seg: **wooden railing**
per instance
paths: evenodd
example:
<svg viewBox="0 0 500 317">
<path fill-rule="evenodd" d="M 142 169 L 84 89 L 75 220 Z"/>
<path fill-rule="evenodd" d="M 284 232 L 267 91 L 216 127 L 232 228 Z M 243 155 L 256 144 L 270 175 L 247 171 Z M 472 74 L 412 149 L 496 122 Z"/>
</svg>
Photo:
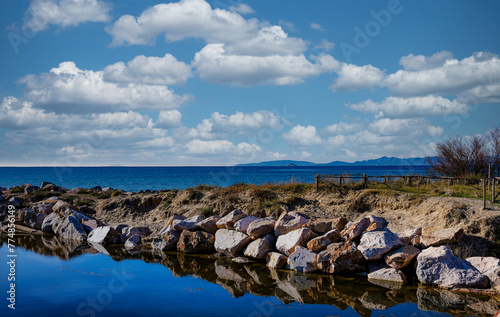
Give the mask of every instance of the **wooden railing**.
<svg viewBox="0 0 500 317">
<path fill-rule="evenodd" d="M 483 178 L 480 182 L 476 179 L 449 177 L 413 175 L 384 175 L 370 176 L 366 174 L 336 174 L 332 175 L 315 175 L 315 188 L 317 192 L 319 189 L 319 185 L 322 180 L 331 183 L 336 183 L 340 186 L 353 181 L 358 182 L 366 186 L 371 182 L 389 184 L 393 181 L 397 180 L 404 181 L 409 186 L 425 183 L 429 184 L 434 181 L 445 181 L 449 187 L 455 184 L 463 184 L 468 185 L 481 182 L 483 187 L 483 198 L 484 208 L 487 209 L 487 192 L 491 190 L 491 202 L 494 203 L 500 194 L 500 189 L 497 193 L 497 184 L 500 188 L 500 177 Z"/>
</svg>

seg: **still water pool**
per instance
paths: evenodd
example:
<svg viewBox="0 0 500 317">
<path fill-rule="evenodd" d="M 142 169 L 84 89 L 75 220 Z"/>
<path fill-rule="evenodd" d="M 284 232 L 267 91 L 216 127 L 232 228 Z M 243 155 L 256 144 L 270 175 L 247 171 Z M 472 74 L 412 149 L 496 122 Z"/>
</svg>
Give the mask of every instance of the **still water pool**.
<svg viewBox="0 0 500 317">
<path fill-rule="evenodd" d="M 415 285 L 398 289 L 386 288 L 368 283 L 363 279 L 339 278 L 328 275 L 298 274 L 285 271 L 271 271 L 261 263 L 237 264 L 227 259 L 213 256 L 190 256 L 175 253 L 157 254 L 149 252 L 131 253 L 124 249 L 105 248 L 99 245 L 93 247 L 65 242 L 56 237 L 18 235 L 16 239 L 15 293 L 16 297 L 15 310 L 9 309 L 7 299 L 9 267 L 6 263 L 9 255 L 5 236 L 0 237 L 0 274 L 3 297 L 0 316 L 241 316 L 262 317 L 279 316 L 493 316 L 499 307 L 499 302 L 489 297 L 471 296 L 433 288 L 425 288 Z"/>
</svg>

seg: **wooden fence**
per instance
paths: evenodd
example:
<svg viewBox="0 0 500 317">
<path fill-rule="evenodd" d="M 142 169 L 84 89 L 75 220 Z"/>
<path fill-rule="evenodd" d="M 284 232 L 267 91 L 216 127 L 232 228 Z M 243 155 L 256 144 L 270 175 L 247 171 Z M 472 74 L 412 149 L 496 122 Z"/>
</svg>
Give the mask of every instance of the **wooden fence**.
<svg viewBox="0 0 500 317">
<path fill-rule="evenodd" d="M 315 189 L 318 190 L 320 181 L 326 181 L 330 183 L 336 183 L 341 186 L 347 183 L 357 182 L 367 186 L 371 182 L 388 184 L 396 180 L 404 181 L 409 186 L 416 184 L 429 184 L 434 181 L 445 181 L 449 187 L 455 184 L 462 184 L 469 185 L 475 183 L 479 183 L 477 179 L 432 176 L 410 175 L 386 175 L 370 176 L 366 174 L 335 174 L 333 175 L 315 175 Z M 487 208 L 487 201 L 486 197 L 487 193 L 491 188 L 491 202 L 494 203 L 500 194 L 500 190 L 497 194 L 497 182 L 500 188 L 500 177 L 491 177 L 489 178 L 484 178 L 480 181 L 483 187 L 483 196 L 484 208 Z"/>
</svg>

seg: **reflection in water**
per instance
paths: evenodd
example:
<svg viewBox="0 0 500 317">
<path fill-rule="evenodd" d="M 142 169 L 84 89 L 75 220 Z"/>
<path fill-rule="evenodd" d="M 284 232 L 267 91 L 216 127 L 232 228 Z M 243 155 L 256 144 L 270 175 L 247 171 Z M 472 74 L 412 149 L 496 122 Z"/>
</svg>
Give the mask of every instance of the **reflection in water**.
<svg viewBox="0 0 500 317">
<path fill-rule="evenodd" d="M 294 302 L 309 304 L 323 304 L 332 305 L 342 310 L 352 307 L 360 316 L 370 316 L 373 310 L 385 310 L 396 305 L 406 303 L 416 303 L 420 310 L 444 312 L 459 316 L 475 315 L 480 316 L 493 316 L 500 307 L 500 301 L 494 297 L 466 294 L 435 288 L 412 285 L 397 289 L 392 289 L 372 284 L 363 279 L 335 277 L 331 275 L 294 273 L 289 271 L 270 269 L 260 263 L 236 264 L 229 258 L 214 256 L 196 256 L 173 252 L 169 253 L 141 251 L 129 251 L 125 249 L 99 245 L 82 245 L 70 240 L 64 240 L 55 236 L 17 235 L 15 244 L 43 255 L 52 255 L 65 260 L 87 253 L 103 252 L 117 261 L 128 259 L 140 259 L 149 263 L 160 263 L 169 269 L 175 277 L 193 276 L 221 286 L 234 297 L 240 297 L 248 293 L 263 297 L 275 297 L 286 304 Z M 6 243 L 6 237 L 0 235 L 0 246 Z"/>
</svg>

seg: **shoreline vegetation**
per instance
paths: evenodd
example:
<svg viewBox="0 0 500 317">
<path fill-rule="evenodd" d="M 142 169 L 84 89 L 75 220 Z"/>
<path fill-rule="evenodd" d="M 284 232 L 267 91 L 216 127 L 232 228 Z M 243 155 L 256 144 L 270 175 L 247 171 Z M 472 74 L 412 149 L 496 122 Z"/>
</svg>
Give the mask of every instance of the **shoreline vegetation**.
<svg viewBox="0 0 500 317">
<path fill-rule="evenodd" d="M 304 273 L 327 273 L 336 276 L 362 275 L 374 282 L 398 285 L 419 283 L 444 288 L 498 296 L 500 288 L 500 211 L 499 204 L 491 204 L 489 209 L 483 211 L 481 199 L 482 189 L 479 185 L 449 185 L 439 182 L 409 186 L 403 182 L 384 184 L 374 183 L 367 186 L 352 182 L 341 186 L 325 183 L 316 191 L 313 184 L 296 183 L 257 185 L 239 183 L 225 188 L 201 185 L 184 190 L 168 190 L 131 192 L 99 187 L 66 189 L 45 181 L 40 187 L 28 184 L 7 189 L 1 187 L 0 208 L 2 231 L 6 229 L 5 214 L 8 204 L 17 207 L 16 219 L 19 230 L 46 235 L 50 234 L 76 242 L 99 246 L 120 245 L 130 250 L 163 252 L 176 251 L 187 254 L 214 254 L 242 263 L 253 261 L 261 262 L 271 268 Z"/>
</svg>

